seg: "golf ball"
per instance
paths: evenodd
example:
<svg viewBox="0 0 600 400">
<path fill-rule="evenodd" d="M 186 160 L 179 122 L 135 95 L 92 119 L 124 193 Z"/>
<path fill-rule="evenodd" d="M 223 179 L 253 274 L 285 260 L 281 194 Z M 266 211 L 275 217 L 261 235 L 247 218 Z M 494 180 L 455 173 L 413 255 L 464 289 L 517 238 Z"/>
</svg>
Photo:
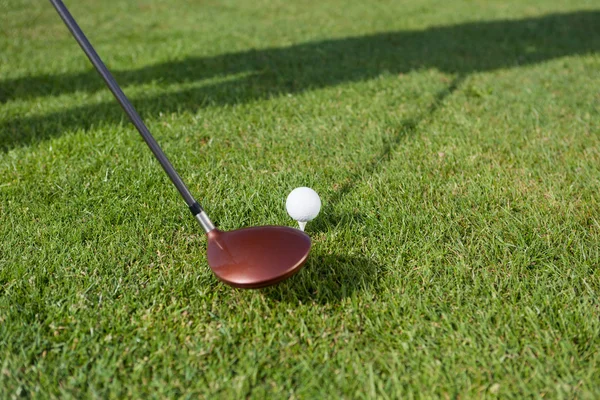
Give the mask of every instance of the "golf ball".
<svg viewBox="0 0 600 400">
<path fill-rule="evenodd" d="M 313 189 L 306 187 L 300 187 L 293 190 L 288 196 L 286 202 L 286 209 L 289 215 L 295 220 L 301 222 L 307 222 L 313 220 L 319 213 L 321 206 L 321 201 L 317 193 Z"/>
</svg>

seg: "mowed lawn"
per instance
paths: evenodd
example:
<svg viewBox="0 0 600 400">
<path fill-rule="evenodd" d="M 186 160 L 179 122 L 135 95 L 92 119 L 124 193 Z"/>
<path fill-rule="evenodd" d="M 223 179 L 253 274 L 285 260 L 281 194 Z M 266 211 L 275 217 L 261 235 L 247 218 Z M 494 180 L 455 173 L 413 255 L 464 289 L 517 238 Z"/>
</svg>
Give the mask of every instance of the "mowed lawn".
<svg viewBox="0 0 600 400">
<path fill-rule="evenodd" d="M 0 2 L 0 397 L 118 398 L 443 398 L 532 397 L 597 399 L 600 395 L 600 4 L 597 0 L 354 1 L 216 0 L 65 1 L 210 217 L 223 229 L 272 224 L 295 225 L 285 212 L 285 197 L 295 186 L 313 186 L 324 203 L 319 217 L 306 227 L 314 246 L 304 270 L 278 286 L 257 291 L 235 290 L 219 282 L 207 267 L 205 236 L 48 1 L 4 0 Z"/>
</svg>

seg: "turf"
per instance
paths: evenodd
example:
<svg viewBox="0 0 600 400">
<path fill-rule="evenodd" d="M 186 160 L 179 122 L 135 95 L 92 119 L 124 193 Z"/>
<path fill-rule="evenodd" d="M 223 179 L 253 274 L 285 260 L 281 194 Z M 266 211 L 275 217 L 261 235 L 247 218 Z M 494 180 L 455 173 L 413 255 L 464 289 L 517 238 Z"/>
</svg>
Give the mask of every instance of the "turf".
<svg viewBox="0 0 600 400">
<path fill-rule="evenodd" d="M 234 290 L 218 282 L 207 268 L 204 237 L 170 183 L 49 4 L 22 0 L 3 0 L 0 12 L 0 397 L 82 397 L 421 398 L 541 397 L 594 399 L 600 397 L 600 11 L 596 0 L 329 1 L 239 0 L 68 1 L 68 5 L 192 190 L 218 225 L 225 229 L 264 224 L 294 225 L 283 208 L 286 194 L 296 186 L 312 186 L 322 196 L 323 212 L 306 228 L 314 242 L 309 262 L 300 273 L 279 286 L 257 291 Z"/>
</svg>

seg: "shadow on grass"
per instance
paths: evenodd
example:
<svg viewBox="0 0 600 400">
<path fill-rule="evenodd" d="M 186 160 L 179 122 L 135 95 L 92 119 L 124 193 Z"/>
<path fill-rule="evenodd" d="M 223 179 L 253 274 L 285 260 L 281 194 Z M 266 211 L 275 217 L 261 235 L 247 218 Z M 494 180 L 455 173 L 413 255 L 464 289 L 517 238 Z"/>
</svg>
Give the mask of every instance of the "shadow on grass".
<svg viewBox="0 0 600 400">
<path fill-rule="evenodd" d="M 277 285 L 262 290 L 265 295 L 273 300 L 289 302 L 296 304 L 300 301 L 304 303 L 313 303 L 324 304 L 339 301 L 350 296 L 355 292 L 363 290 L 376 289 L 383 273 L 382 267 L 370 259 L 360 256 L 324 255 L 312 254 L 303 269 L 291 278 Z"/>
<path fill-rule="evenodd" d="M 499 20 L 430 28 L 425 30 L 389 32 L 372 35 L 305 43 L 283 48 L 253 50 L 210 57 L 192 57 L 182 60 L 163 63 L 134 70 L 113 72 L 117 79 L 124 86 L 155 82 L 163 84 L 193 83 L 215 78 L 228 78 L 225 82 L 211 83 L 153 97 L 136 98 L 133 102 L 143 117 L 172 112 L 193 111 L 208 105 L 223 106 L 353 82 L 371 79 L 385 72 L 399 74 L 422 68 L 432 68 L 462 76 L 475 72 L 533 64 L 560 57 L 598 52 L 600 48 L 600 11 L 581 11 L 516 20 Z M 41 116 L 19 117 L 0 124 L 0 149 L 6 150 L 49 138 L 77 128 L 86 129 L 102 123 L 118 123 L 124 118 L 116 102 L 110 102 L 83 106 Z M 81 91 L 92 92 L 104 89 L 104 84 L 93 70 L 82 73 L 32 76 L 10 80 L 0 81 L 0 102 Z M 411 130 L 408 120 L 403 129 Z"/>
<path fill-rule="evenodd" d="M 465 79 L 465 76 L 460 75 L 455 77 L 448 87 L 437 93 L 433 101 L 427 109 L 418 115 L 402 122 L 396 127 L 394 127 L 392 136 L 385 141 L 382 151 L 365 164 L 360 166 L 353 172 L 348 177 L 340 187 L 328 198 L 328 202 L 321 215 L 310 227 L 310 232 L 321 232 L 326 231 L 338 225 L 347 225 L 361 223 L 364 221 L 364 215 L 358 212 L 338 214 L 334 210 L 337 205 L 345 195 L 352 190 L 363 175 L 371 175 L 380 169 L 383 164 L 389 161 L 402 139 L 415 133 L 418 125 L 424 120 L 434 115 L 448 97 L 457 90 Z"/>
</svg>

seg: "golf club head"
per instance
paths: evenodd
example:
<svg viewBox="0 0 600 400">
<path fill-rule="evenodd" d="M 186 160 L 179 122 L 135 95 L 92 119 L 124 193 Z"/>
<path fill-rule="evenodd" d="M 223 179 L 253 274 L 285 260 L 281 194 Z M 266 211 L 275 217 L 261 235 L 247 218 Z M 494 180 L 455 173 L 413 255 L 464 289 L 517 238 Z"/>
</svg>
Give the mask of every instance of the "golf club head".
<svg viewBox="0 0 600 400">
<path fill-rule="evenodd" d="M 276 226 L 263 226 L 246 228 L 225 232 L 214 229 L 208 233 L 207 256 L 209 266 L 220 280 L 229 285 L 240 288 L 261 288 L 275 284 L 291 276 L 301 269 L 308 256 L 311 246 L 311 241 L 308 235 L 295 228 Z"/>
</svg>

